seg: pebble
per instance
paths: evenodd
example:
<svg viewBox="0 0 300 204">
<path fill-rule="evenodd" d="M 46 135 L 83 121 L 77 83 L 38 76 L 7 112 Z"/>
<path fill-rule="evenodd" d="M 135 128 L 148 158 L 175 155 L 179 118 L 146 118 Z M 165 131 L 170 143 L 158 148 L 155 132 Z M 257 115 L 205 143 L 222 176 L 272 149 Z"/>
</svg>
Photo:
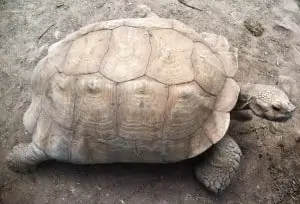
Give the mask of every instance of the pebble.
<svg viewBox="0 0 300 204">
<path fill-rule="evenodd" d="M 280 123 L 275 123 L 271 122 L 269 128 L 269 129 L 272 134 L 281 133 L 282 133 L 284 129 L 282 124 Z"/>
<path fill-rule="evenodd" d="M 62 38 L 62 32 L 58 30 L 57 29 L 54 33 L 54 36 L 56 40 L 58 40 Z"/>
<path fill-rule="evenodd" d="M 257 37 L 262 35 L 265 29 L 260 22 L 259 22 L 252 18 L 249 18 L 244 21 L 244 26 L 245 26 L 247 30 L 249 30 L 252 35 Z"/>
<path fill-rule="evenodd" d="M 293 133 L 293 135 L 295 139 L 295 140 L 298 144 L 300 141 L 300 129 L 296 128 Z"/>
</svg>

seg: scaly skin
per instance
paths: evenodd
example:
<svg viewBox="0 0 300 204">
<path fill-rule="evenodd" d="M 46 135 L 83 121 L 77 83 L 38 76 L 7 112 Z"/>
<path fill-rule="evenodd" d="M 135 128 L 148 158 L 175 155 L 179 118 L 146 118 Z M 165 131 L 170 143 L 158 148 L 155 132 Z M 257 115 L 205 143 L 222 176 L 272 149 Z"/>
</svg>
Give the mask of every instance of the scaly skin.
<svg viewBox="0 0 300 204">
<path fill-rule="evenodd" d="M 218 194 L 228 186 L 239 167 L 240 163 L 240 158 L 242 153 L 237 143 L 229 136 L 226 136 L 206 152 L 205 161 L 197 164 L 195 167 L 195 174 L 199 181 L 204 186 L 209 190 L 217 194 Z"/>
<path fill-rule="evenodd" d="M 291 118 L 296 108 L 291 102 L 288 97 L 283 91 L 279 89 L 274 86 L 258 84 L 245 83 L 239 83 L 240 89 L 240 93 L 239 98 L 235 107 L 233 111 L 244 110 L 251 110 L 256 116 L 272 121 L 278 122 L 282 122 L 286 121 Z"/>
<path fill-rule="evenodd" d="M 7 155 L 6 160 L 7 165 L 10 170 L 21 173 L 26 173 L 35 169 L 36 165 L 42 162 L 43 161 L 50 159 L 48 156 L 33 143 L 19 143 L 21 144 L 16 145 L 11 152 Z"/>
</svg>

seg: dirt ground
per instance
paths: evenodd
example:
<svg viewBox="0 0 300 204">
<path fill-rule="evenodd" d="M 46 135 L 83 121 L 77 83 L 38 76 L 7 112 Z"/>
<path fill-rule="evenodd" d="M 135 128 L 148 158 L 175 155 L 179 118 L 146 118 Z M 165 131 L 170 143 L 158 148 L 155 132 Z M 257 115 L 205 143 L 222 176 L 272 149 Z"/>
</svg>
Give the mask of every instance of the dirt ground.
<svg viewBox="0 0 300 204">
<path fill-rule="evenodd" d="M 299 1 L 289 0 L 185 0 L 186 3 L 199 9 L 190 8 L 176 0 L 145 1 L 131 0 L 110 1 L 90 0 L 41 1 L 29 0 L 0 0 L 0 146 L 0 157 L 3 158 L 0 163 L 0 180 L 1 202 L 5 204 L 26 203 L 38 204 L 45 203 L 95 203 L 146 204 L 150 203 L 161 204 L 185 204 L 204 203 L 249 204 L 300 203 L 300 112 L 297 108 L 294 118 L 285 124 L 274 123 L 256 118 L 249 122 L 244 123 L 232 121 L 229 132 L 241 147 L 243 154 L 240 171 L 228 189 L 217 197 L 207 192 L 194 178 L 191 164 L 187 162 L 164 165 L 118 164 L 87 166 L 80 166 L 54 162 L 48 162 L 41 164 L 35 173 L 24 175 L 10 172 L 3 162 L 6 154 L 15 144 L 31 140 L 31 136 L 26 134 L 22 122 L 22 117 L 30 102 L 29 82 L 32 71 L 38 60 L 46 54 L 48 46 L 81 27 L 97 21 L 133 16 L 133 10 L 138 3 L 146 3 L 161 17 L 175 18 L 185 23 L 199 32 L 212 32 L 226 36 L 231 44 L 239 49 L 239 70 L 236 76 L 236 80 L 276 85 L 283 88 L 295 104 L 299 107 L 300 93 L 300 19 Z M 244 21 L 249 18 L 258 21 L 264 28 L 263 36 L 254 36 L 244 27 Z"/>
</svg>

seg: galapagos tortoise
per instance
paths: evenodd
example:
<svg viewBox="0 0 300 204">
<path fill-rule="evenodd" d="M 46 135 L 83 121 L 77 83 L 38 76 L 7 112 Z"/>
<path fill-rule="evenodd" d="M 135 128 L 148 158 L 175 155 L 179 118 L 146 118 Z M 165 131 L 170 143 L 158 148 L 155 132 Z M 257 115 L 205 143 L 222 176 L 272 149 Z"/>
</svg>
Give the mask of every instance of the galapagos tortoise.
<svg viewBox="0 0 300 204">
<path fill-rule="evenodd" d="M 290 118 L 295 108 L 283 91 L 271 86 L 246 83 L 237 83 L 233 78 L 238 68 L 237 49 L 231 47 L 224 36 L 207 33 L 198 33 L 177 20 L 160 18 L 146 6 L 140 6 L 137 13 L 141 18 L 122 19 L 96 23 L 85 27 L 69 35 L 49 48 L 48 53 L 37 65 L 32 76 L 32 103 L 24 115 L 24 125 L 27 131 L 32 134 L 32 142 L 17 144 L 7 156 L 7 164 L 11 170 L 20 172 L 30 169 L 43 161 L 51 159 L 78 164 L 91 164 L 121 162 L 163 163 L 180 161 L 196 157 L 204 152 L 208 152 L 205 161 L 195 164 L 195 175 L 204 186 L 217 194 L 227 187 L 239 166 L 241 151 L 238 145 L 227 133 L 231 114 L 235 111 L 238 115 L 240 110 L 251 110 L 256 115 L 272 121 L 284 121 Z"/>
</svg>

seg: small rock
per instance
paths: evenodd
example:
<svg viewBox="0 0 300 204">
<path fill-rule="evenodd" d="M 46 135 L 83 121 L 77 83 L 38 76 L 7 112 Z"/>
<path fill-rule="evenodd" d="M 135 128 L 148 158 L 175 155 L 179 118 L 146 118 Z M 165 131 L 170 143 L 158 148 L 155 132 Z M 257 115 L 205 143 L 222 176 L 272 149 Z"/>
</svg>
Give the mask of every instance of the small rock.
<svg viewBox="0 0 300 204">
<path fill-rule="evenodd" d="M 265 29 L 264 28 L 261 23 L 260 23 L 257 21 L 251 18 L 249 18 L 244 21 L 244 26 L 250 31 L 252 35 L 257 37 L 262 35 Z"/>
<path fill-rule="evenodd" d="M 55 8 L 60 8 L 64 6 L 65 6 L 64 2 L 62 1 L 59 1 L 55 2 Z"/>
<path fill-rule="evenodd" d="M 76 187 L 75 189 L 72 185 L 70 188 L 70 191 L 74 194 L 75 194 L 77 190 L 76 191 Z"/>
<path fill-rule="evenodd" d="M 134 17 L 144 18 L 149 14 L 147 13 L 151 12 L 150 8 L 147 6 L 143 4 L 139 5 L 138 5 L 136 9 L 135 7 L 134 11 L 133 9 Z"/>
<path fill-rule="evenodd" d="M 270 123 L 269 129 L 272 134 L 281 133 L 283 132 L 283 129 L 282 124 L 278 123 Z"/>
<path fill-rule="evenodd" d="M 64 6 L 64 4 L 62 3 L 58 4 L 54 7 L 56 8 L 59 8 Z"/>
<path fill-rule="evenodd" d="M 273 27 L 273 29 L 281 31 L 287 31 L 288 32 L 292 30 L 289 25 L 285 24 L 281 23 L 283 22 L 277 21 Z"/>
<path fill-rule="evenodd" d="M 279 57 L 277 57 L 276 60 L 276 66 L 279 67 L 280 66 Z"/>
<path fill-rule="evenodd" d="M 55 39 L 59 40 L 60 39 L 62 38 L 62 32 L 57 30 L 54 32 L 54 35 Z"/>
</svg>

